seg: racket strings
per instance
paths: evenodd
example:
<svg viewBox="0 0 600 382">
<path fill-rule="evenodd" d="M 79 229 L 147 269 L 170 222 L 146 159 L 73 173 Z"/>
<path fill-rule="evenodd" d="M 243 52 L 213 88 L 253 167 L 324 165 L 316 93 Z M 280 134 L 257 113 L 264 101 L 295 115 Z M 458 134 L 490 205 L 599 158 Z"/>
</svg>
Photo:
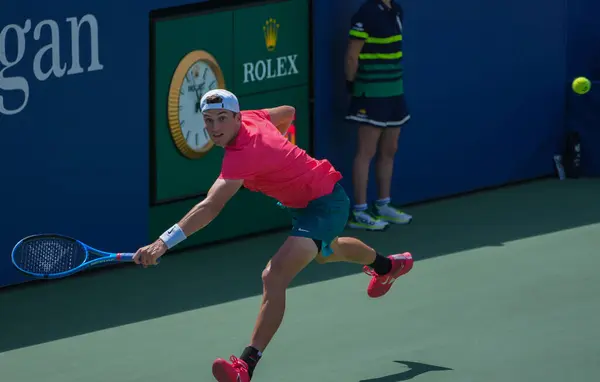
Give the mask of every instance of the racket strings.
<svg viewBox="0 0 600 382">
<path fill-rule="evenodd" d="M 45 274 L 65 272 L 77 267 L 85 261 L 86 257 L 86 251 L 78 242 L 58 240 L 55 238 L 48 238 L 46 239 L 39 239 L 24 243 L 16 260 L 18 261 L 21 268 L 30 272 Z"/>
</svg>

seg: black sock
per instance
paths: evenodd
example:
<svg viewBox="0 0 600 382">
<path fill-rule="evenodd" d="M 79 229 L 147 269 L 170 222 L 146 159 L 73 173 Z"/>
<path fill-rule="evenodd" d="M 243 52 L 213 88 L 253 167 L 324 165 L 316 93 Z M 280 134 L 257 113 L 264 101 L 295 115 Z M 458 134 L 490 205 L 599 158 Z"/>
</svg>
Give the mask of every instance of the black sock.
<svg viewBox="0 0 600 382">
<path fill-rule="evenodd" d="M 378 275 L 384 275 L 390 272 L 392 267 L 392 263 L 390 259 L 381 255 L 378 253 L 376 253 L 376 257 L 374 262 L 373 263 L 369 265 Z"/>
<path fill-rule="evenodd" d="M 244 349 L 244 350 L 240 358 L 242 360 L 248 364 L 248 368 L 249 376 L 252 377 L 253 372 L 262 355 L 262 353 L 253 347 L 249 346 Z"/>
</svg>

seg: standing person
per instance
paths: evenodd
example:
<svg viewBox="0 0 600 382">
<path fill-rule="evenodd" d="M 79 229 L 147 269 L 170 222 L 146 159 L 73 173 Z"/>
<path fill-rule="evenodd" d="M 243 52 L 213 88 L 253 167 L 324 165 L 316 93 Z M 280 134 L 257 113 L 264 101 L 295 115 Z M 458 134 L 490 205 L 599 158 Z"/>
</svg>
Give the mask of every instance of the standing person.
<svg viewBox="0 0 600 382">
<path fill-rule="evenodd" d="M 391 184 L 395 156 L 401 127 L 411 118 L 404 99 L 402 56 L 402 31 L 403 11 L 399 4 L 391 0 L 366 0 L 352 18 L 346 57 L 346 77 L 348 90 L 351 96 L 349 112 L 345 118 L 359 123 L 357 151 L 353 162 L 353 182 L 355 203 L 349 223 L 349 227 L 373 230 L 384 230 L 389 223 L 402 224 L 408 223 L 412 220 L 411 216 L 391 204 Z M 367 202 L 367 191 L 370 162 L 378 151 L 379 153 L 376 163 L 376 176 L 379 198 L 374 203 L 373 208 L 369 209 Z"/>
<path fill-rule="evenodd" d="M 263 299 L 250 343 L 242 352 L 240 358 L 231 355 L 230 362 L 219 358 L 213 364 L 213 374 L 218 382 L 249 382 L 257 363 L 281 324 L 284 315 L 286 300 L 286 290 L 291 281 L 314 259 L 320 264 L 341 261 L 364 265 L 364 272 L 372 276 L 366 292 L 372 298 L 380 297 L 387 293 L 396 279 L 412 270 L 413 260 L 410 253 L 383 256 L 358 239 L 338 236 L 344 231 L 349 213 L 349 199 L 339 183 L 342 176 L 327 160 L 316 160 L 284 137 L 296 110 L 289 106 L 281 106 L 270 109 L 240 111 L 237 97 L 226 90 L 210 90 L 202 97 L 200 106 L 204 117 L 206 128 L 215 144 L 225 148 L 225 153 L 220 174 L 209 191 L 207 197 L 193 208 L 176 224 L 171 227 L 153 243 L 138 250 L 133 261 L 144 266 L 153 265 L 167 251 L 214 220 L 225 205 L 243 185 L 250 190 L 261 192 L 277 200 L 291 212 L 293 226 L 290 235 L 267 265 L 262 274 L 263 286 Z M 223 259 L 225 266 L 236 266 Z M 226 269 L 222 277 L 227 277 Z"/>
</svg>

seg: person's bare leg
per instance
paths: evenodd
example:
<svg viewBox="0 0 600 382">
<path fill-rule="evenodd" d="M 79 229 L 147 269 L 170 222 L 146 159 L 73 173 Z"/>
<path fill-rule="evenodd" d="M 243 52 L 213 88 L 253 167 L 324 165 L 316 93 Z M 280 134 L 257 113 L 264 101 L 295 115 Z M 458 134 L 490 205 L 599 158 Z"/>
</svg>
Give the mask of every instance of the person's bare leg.
<svg viewBox="0 0 600 382">
<path fill-rule="evenodd" d="M 369 169 L 372 158 L 375 156 L 382 129 L 367 125 L 360 125 L 358 132 L 358 140 L 357 151 L 354 159 L 353 172 L 354 205 L 352 209 L 352 217 L 348 223 L 350 228 L 378 231 L 384 230 L 389 224 L 376 218 L 368 212 L 367 191 L 369 180 Z"/>
<path fill-rule="evenodd" d="M 390 198 L 392 181 L 394 166 L 394 160 L 397 150 L 399 137 L 401 128 L 384 128 L 379 143 L 378 157 L 376 164 L 376 176 L 378 188 L 378 192 L 379 200 Z"/>
<path fill-rule="evenodd" d="M 397 278 L 407 273 L 412 269 L 413 263 L 412 255 L 407 252 L 400 254 L 396 254 L 385 257 L 375 251 L 375 250 L 356 238 L 346 237 L 341 237 L 334 240 L 330 245 L 333 253 L 327 256 L 323 256 L 320 252 L 314 260 L 321 264 L 336 262 L 346 262 L 360 264 L 364 265 L 365 272 L 372 277 L 367 289 L 367 293 L 370 297 L 375 298 L 381 297 L 387 293 Z"/>
<path fill-rule="evenodd" d="M 251 339 L 250 346 L 246 348 L 240 358 L 248 364 L 251 375 L 258 361 L 279 328 L 284 316 L 286 301 L 286 289 L 295 276 L 313 260 L 317 254 L 318 248 L 312 239 L 303 237 L 289 237 L 268 264 L 262 274 L 263 284 L 263 296 L 260 309 Z"/>
<path fill-rule="evenodd" d="M 357 205 L 367 204 L 367 191 L 369 175 L 369 170 L 370 164 L 377 151 L 377 147 L 380 137 L 382 129 L 377 128 L 367 125 L 360 125 L 358 131 L 358 138 L 356 156 L 355 154 L 353 169 L 353 182 L 354 200 Z"/>
<path fill-rule="evenodd" d="M 407 224 L 412 220 L 412 216 L 397 208 L 392 206 L 391 201 L 391 187 L 394 169 L 394 161 L 397 150 L 401 128 L 398 127 L 384 129 L 379 144 L 378 156 L 376 164 L 376 176 L 378 187 L 378 200 L 375 201 L 375 213 L 378 219 L 389 223 L 402 224 Z"/>
<path fill-rule="evenodd" d="M 289 237 L 269 263 L 263 272 L 263 298 L 259 314 L 251 340 L 251 346 L 264 351 L 280 325 L 284 314 L 286 289 L 295 276 L 311 262 L 317 254 L 318 248 L 312 239 L 303 237 Z"/>
<path fill-rule="evenodd" d="M 364 265 L 370 265 L 375 261 L 377 254 L 375 250 L 360 240 L 352 237 L 338 237 L 330 245 L 333 253 L 324 258 L 320 252 L 315 259 L 320 264 L 336 262 L 347 262 Z"/>
<path fill-rule="evenodd" d="M 321 264 L 337 262 L 346 262 L 364 265 L 374 269 L 378 274 L 383 275 L 387 274 L 392 268 L 392 263 L 390 259 L 378 253 L 377 251 L 360 240 L 352 237 L 338 237 L 330 245 L 333 253 L 326 257 L 319 253 L 315 259 L 316 262 Z"/>
</svg>

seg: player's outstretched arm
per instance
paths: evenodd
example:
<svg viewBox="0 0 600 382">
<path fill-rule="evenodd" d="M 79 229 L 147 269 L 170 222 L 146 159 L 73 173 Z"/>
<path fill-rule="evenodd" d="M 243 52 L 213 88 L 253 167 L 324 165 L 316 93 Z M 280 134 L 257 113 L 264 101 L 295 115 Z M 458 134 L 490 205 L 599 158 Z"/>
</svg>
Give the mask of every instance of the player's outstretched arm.
<svg viewBox="0 0 600 382">
<path fill-rule="evenodd" d="M 188 237 L 208 225 L 211 221 L 217 217 L 226 204 L 242 186 L 244 180 L 232 180 L 219 178 L 212 185 L 205 199 L 192 208 L 177 224 L 187 238 Z"/>
<path fill-rule="evenodd" d="M 284 105 L 273 108 L 266 109 L 270 117 L 271 121 L 277 128 L 282 134 L 286 134 L 288 129 L 293 121 L 295 114 L 295 107 Z"/>
<path fill-rule="evenodd" d="M 207 197 L 190 210 L 181 220 L 166 231 L 153 243 L 147 246 L 138 249 L 134 257 L 134 262 L 146 266 L 158 264 L 156 262 L 167 250 L 172 248 L 194 233 L 208 225 L 215 218 L 216 218 L 226 204 L 241 187 L 244 180 L 232 180 L 219 178 L 214 183 L 208 193 Z"/>
</svg>

